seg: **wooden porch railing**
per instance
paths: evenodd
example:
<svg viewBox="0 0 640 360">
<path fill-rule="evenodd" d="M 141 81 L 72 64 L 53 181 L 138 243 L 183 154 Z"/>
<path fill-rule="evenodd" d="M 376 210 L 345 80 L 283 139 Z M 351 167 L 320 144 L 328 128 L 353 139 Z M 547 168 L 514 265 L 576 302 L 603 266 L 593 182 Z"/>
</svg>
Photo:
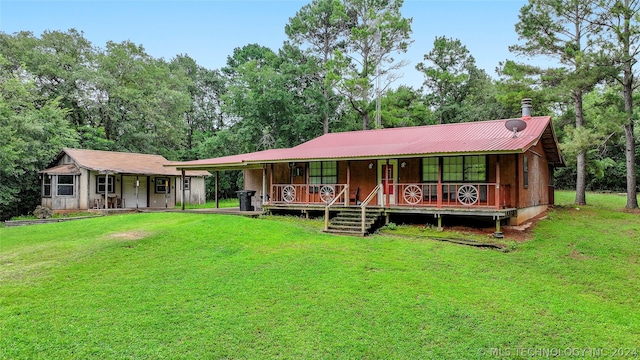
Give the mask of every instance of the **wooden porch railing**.
<svg viewBox="0 0 640 360">
<path fill-rule="evenodd" d="M 498 184 L 492 183 L 414 183 L 412 184 L 395 184 L 394 194 L 397 194 L 396 205 L 401 206 L 422 207 L 426 206 L 433 207 L 492 207 L 499 208 L 506 205 L 505 199 L 510 199 L 509 187 L 504 187 L 500 188 Z"/>
<path fill-rule="evenodd" d="M 348 197 L 344 196 L 345 192 L 348 195 L 349 187 L 347 184 L 338 195 L 326 205 L 325 210 L 325 222 L 324 231 L 327 231 L 328 229 L 330 213 L 330 207 L 334 205 L 338 199 L 345 198 L 345 202 L 344 205 L 348 207 L 348 201 L 349 201 Z"/>
<path fill-rule="evenodd" d="M 405 183 L 390 185 L 396 200 L 389 206 L 400 207 L 464 207 L 506 208 L 511 206 L 511 190 L 509 185 L 502 185 L 494 183 Z M 354 204 L 349 204 L 349 186 L 345 184 L 273 184 L 272 189 L 272 197 L 269 203 L 276 204 L 313 204 L 322 205 L 343 203 L 347 206 Z M 382 184 L 378 184 L 369 194 L 360 205 L 365 209 L 382 188 Z"/>
<path fill-rule="evenodd" d="M 366 208 L 369 203 L 377 194 L 382 187 L 382 184 L 378 184 L 369 194 L 360 205 L 361 209 L 361 232 L 364 234 L 366 230 Z"/>
<path fill-rule="evenodd" d="M 272 187 L 272 197 L 270 202 L 274 204 L 327 204 L 336 199 L 337 202 L 348 201 L 348 193 L 343 190 L 349 187 L 345 184 L 274 184 Z"/>
</svg>

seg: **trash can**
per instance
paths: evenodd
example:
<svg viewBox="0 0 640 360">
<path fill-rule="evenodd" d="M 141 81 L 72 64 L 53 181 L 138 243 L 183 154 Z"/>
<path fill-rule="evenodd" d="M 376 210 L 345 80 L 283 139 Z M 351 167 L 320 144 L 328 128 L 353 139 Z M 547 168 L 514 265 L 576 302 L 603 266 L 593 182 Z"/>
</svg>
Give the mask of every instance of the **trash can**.
<svg viewBox="0 0 640 360">
<path fill-rule="evenodd" d="M 238 195 L 240 207 L 240 211 L 252 211 L 255 209 L 254 208 L 251 204 L 251 200 L 252 196 L 254 196 L 256 192 L 255 190 L 243 190 L 239 191 L 235 191 Z"/>
</svg>

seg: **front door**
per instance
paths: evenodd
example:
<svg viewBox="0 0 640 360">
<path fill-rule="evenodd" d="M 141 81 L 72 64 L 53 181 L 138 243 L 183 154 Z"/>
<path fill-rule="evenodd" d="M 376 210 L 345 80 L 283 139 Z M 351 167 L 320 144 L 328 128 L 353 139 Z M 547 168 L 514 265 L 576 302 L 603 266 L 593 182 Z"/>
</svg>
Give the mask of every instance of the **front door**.
<svg viewBox="0 0 640 360">
<path fill-rule="evenodd" d="M 129 208 L 143 208 L 147 207 L 147 176 L 123 176 L 122 181 L 123 191 L 124 207 Z"/>
<path fill-rule="evenodd" d="M 396 200 L 398 172 L 398 165 L 397 160 L 389 160 L 387 161 L 378 161 L 378 183 L 382 184 L 382 188 L 379 193 L 378 200 L 379 205 L 384 206 L 387 204 L 392 205 L 396 205 Z"/>
</svg>

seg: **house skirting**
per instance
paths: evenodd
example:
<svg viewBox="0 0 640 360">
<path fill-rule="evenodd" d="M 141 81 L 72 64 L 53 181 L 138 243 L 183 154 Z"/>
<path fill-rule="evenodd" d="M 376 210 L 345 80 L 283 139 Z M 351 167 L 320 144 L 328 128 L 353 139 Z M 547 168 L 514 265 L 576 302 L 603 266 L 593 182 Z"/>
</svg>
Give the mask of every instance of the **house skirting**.
<svg viewBox="0 0 640 360">
<path fill-rule="evenodd" d="M 548 205 L 540 205 L 524 208 L 518 209 L 516 215 L 512 217 L 510 221 L 512 225 L 520 225 L 525 222 L 543 213 L 548 210 Z"/>
</svg>

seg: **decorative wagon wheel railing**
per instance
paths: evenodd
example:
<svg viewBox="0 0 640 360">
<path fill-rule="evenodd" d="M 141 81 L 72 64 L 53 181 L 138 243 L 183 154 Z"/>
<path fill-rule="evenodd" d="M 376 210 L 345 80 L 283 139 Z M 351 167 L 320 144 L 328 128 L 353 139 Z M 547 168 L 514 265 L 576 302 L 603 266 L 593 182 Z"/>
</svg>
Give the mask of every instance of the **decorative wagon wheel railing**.
<svg viewBox="0 0 640 360">
<path fill-rule="evenodd" d="M 464 185 L 459 187 L 458 192 L 458 200 L 461 204 L 469 206 L 474 204 L 478 201 L 479 195 L 477 187 L 472 185 Z"/>
<path fill-rule="evenodd" d="M 335 192 L 333 187 L 325 185 L 320 188 L 320 198 L 324 203 L 328 203 L 332 201 L 335 196 Z"/>
<path fill-rule="evenodd" d="M 422 197 L 422 190 L 419 186 L 415 185 L 409 185 L 407 186 L 406 186 L 403 192 L 403 196 L 405 201 L 409 204 L 413 205 L 417 204 L 421 201 Z"/>
<path fill-rule="evenodd" d="M 282 197 L 285 202 L 289 203 L 294 201 L 296 197 L 296 192 L 295 187 L 291 185 L 286 185 L 282 190 Z"/>
</svg>

